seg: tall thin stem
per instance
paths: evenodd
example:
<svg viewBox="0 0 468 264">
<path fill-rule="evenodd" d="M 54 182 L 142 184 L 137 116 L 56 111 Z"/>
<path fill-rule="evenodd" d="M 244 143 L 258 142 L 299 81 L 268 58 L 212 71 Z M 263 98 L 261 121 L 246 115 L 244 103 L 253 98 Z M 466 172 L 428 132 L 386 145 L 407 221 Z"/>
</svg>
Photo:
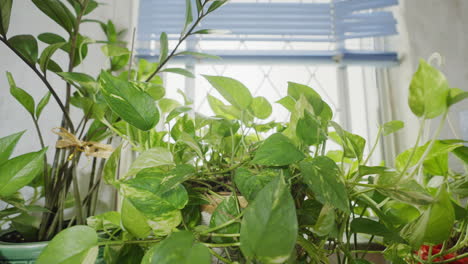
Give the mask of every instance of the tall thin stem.
<svg viewBox="0 0 468 264">
<path fill-rule="evenodd" d="M 46 77 L 36 68 L 34 64 L 30 63 L 24 56 L 9 43 L 6 38 L 2 37 L 0 37 L 0 41 L 1 41 L 11 50 L 24 62 L 33 70 L 45 85 L 59 106 L 65 118 L 70 125 L 70 130 L 73 134 L 74 132 L 74 127 L 70 117 L 62 101 L 48 81 Z"/>
</svg>

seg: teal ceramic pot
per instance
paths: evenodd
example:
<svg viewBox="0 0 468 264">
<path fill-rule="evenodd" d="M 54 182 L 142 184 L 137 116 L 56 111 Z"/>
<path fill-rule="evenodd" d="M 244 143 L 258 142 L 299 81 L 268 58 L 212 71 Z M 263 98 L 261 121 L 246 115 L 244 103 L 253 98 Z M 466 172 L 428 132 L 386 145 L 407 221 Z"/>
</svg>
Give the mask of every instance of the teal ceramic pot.
<svg viewBox="0 0 468 264">
<path fill-rule="evenodd" d="M 34 264 L 37 258 L 45 247 L 47 246 L 48 242 L 19 243 L 8 243 L 0 241 L 0 264 Z"/>
<path fill-rule="evenodd" d="M 0 241 L 0 264 L 34 264 L 44 248 L 46 247 L 48 243 L 47 241 L 43 242 L 21 243 L 9 243 Z M 99 254 L 95 264 L 105 264 L 103 256 L 103 246 L 99 250 Z"/>
</svg>

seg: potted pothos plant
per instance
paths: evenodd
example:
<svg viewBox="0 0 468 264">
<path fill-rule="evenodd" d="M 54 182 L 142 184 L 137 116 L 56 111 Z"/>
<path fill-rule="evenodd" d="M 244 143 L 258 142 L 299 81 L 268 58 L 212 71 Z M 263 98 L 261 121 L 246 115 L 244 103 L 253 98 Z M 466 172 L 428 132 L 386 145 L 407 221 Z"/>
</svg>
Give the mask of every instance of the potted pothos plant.
<svg viewBox="0 0 468 264">
<path fill-rule="evenodd" d="M 159 110 L 155 103 L 163 97 L 165 92 L 159 73 L 168 72 L 192 76 L 183 69 L 164 67 L 170 58 L 177 56 L 206 56 L 200 53 L 182 52 L 167 54 L 168 43 L 166 34 L 161 35 L 162 50 L 166 52 L 159 65 L 141 62 L 132 71 L 132 53 L 121 40 L 125 30 L 118 30 L 112 21 L 105 22 L 91 19 L 93 12 L 99 5 L 95 0 L 35 0 L 31 1 L 42 13 L 51 19 L 66 32 L 66 36 L 48 32 L 35 36 L 26 34 L 13 36 L 8 33 L 10 17 L 19 11 L 12 0 L 0 0 L 0 42 L 19 58 L 47 89 L 47 93 L 37 102 L 8 71 L 5 76 L 9 83 L 11 95 L 20 103 L 31 117 L 40 143 L 36 151 L 10 158 L 16 145 L 25 131 L 0 138 L 0 199 L 1 203 L 0 218 L 0 263 L 15 263 L 23 261 L 34 261 L 50 240 L 63 230 L 76 225 L 85 225 L 88 218 L 95 215 L 99 201 L 105 198 L 99 196 L 105 161 L 115 149 L 111 147 L 127 137 L 130 130 L 136 132 L 131 137 L 141 136 L 154 127 L 159 119 Z M 197 1 L 197 16 L 189 15 L 177 47 L 189 36 L 197 34 L 208 34 L 209 30 L 195 31 L 197 26 L 203 18 L 221 6 L 226 1 Z M 109 68 L 103 69 L 97 79 L 88 73 L 77 72 L 75 68 L 86 59 L 89 48 L 98 47 L 109 59 Z M 51 132 L 40 125 L 41 114 L 51 99 L 60 107 L 63 117 Z M 83 23 L 92 23 L 101 28 L 105 35 L 105 39 L 93 40 L 81 31 Z M 127 108 L 117 109 L 116 100 L 133 100 L 131 107 L 143 102 L 133 110 Z M 57 142 L 52 146 L 47 146 L 42 135 L 46 133 L 57 133 Z M 64 80 L 63 87 L 53 86 L 49 80 L 54 73 Z M 84 160 L 90 175 L 81 176 L 79 163 Z M 74 261 L 88 261 L 86 254 L 74 255 Z M 72 120 L 70 113 L 77 110 L 82 113 L 78 120 Z M 56 92 L 64 88 L 66 92 L 65 98 L 60 97 Z M 56 61 L 58 55 L 68 59 L 64 64 Z M 55 150 L 52 158 L 46 155 L 47 148 Z M 39 53 L 38 40 L 47 46 Z M 122 93 L 122 98 L 112 97 L 115 91 Z M 56 253 L 52 256 L 56 261 L 64 258 Z M 109 87 L 102 90 L 102 85 Z M 146 111 L 142 116 L 140 111 Z"/>
<path fill-rule="evenodd" d="M 332 120 L 333 114 L 327 103 L 311 87 L 289 82 L 287 95 L 277 102 L 291 112 L 289 122 L 263 122 L 271 115 L 272 105 L 263 97 L 253 97 L 243 84 L 229 77 L 203 76 L 224 98 L 218 98 L 208 95 L 208 101 L 216 116 L 209 117 L 193 111 L 190 100 L 185 97 L 183 103 L 163 97 L 156 103 L 161 112 L 158 128 L 138 129 L 151 115 L 146 108 L 139 112 L 138 122 L 127 112 L 118 111 L 133 105 L 144 105 L 137 97 L 124 97 L 121 91 L 134 89 L 131 81 L 101 73 L 100 85 L 109 106 L 122 120 L 115 123 L 104 122 L 124 139 L 104 165 L 104 180 L 118 190 L 122 201 L 120 210 L 105 213 L 88 218 L 87 225 L 71 227 L 59 233 L 45 249 L 39 259 L 41 263 L 59 263 L 65 259 L 71 263 L 83 263 L 73 259 L 76 254 L 86 255 L 91 260 L 99 247 L 103 248 L 106 263 L 253 263 L 380 263 L 384 259 L 396 263 L 466 263 L 467 221 L 466 213 L 467 161 L 467 148 L 464 141 L 457 139 L 438 139 L 450 108 L 467 97 L 468 93 L 450 86 L 442 73 L 422 60 L 411 82 L 409 92 L 409 107 L 421 121 L 421 127 L 413 147 L 394 157 L 395 166 L 368 163 L 380 139 L 403 128 L 403 121 L 392 121 L 382 125 L 369 153 L 365 153 L 366 139 L 344 129 Z M 119 170 L 120 149 L 127 144 L 140 154 L 127 171 Z M 439 127 L 425 143 L 421 139 L 429 121 L 441 115 Z M 463 165 L 466 171 L 455 171 L 448 164 L 450 155 Z M 329 139 L 341 146 L 338 150 L 327 150 Z M 58 262 L 53 256 L 58 252 L 64 257 Z M 139 62 L 154 68 L 159 63 Z M 73 251 L 62 246 L 73 243 Z M 380 255 L 382 260 L 376 260 L 374 255 Z"/>
</svg>

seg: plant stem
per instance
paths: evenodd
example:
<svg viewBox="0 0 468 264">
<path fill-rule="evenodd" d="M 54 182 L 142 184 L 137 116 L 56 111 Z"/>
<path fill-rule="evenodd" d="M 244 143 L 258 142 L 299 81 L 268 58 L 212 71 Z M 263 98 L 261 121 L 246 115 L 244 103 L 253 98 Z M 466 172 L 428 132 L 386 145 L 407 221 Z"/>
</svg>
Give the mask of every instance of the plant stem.
<svg viewBox="0 0 468 264">
<path fill-rule="evenodd" d="M 420 141 L 424 130 L 425 120 L 426 119 L 422 119 L 418 133 L 415 143 L 415 144 L 409 158 L 406 163 L 399 176 L 400 179 L 406 172 L 406 171 L 410 165 L 413 157 L 414 157 L 415 153 Z"/>
<path fill-rule="evenodd" d="M 364 162 L 363 161 L 362 165 L 366 165 L 369 160 L 372 156 L 372 155 L 374 152 L 377 146 L 381 136 L 382 132 L 382 127 L 380 126 L 374 143 L 372 148 Z"/>
<path fill-rule="evenodd" d="M 224 263 L 228 264 L 232 264 L 233 262 L 228 259 L 223 257 L 210 248 L 208 248 L 208 249 L 212 255 L 219 259 L 220 260 Z"/>
<path fill-rule="evenodd" d="M 223 228 L 232 224 L 238 221 L 243 215 L 245 211 L 242 211 L 239 215 L 232 219 L 218 226 L 211 228 L 205 230 L 199 233 L 200 235 L 204 235 Z"/>
<path fill-rule="evenodd" d="M 69 116 L 68 112 L 65 107 L 61 100 L 44 75 L 36 68 L 34 64 L 32 64 L 18 51 L 3 37 L 0 37 L 0 41 L 1 41 L 11 50 L 33 70 L 45 85 L 59 106 L 65 118 L 70 125 L 70 132 L 74 134 L 74 127 L 70 117 Z"/>
<path fill-rule="evenodd" d="M 98 246 L 114 245 L 131 244 L 143 244 L 152 243 L 156 243 L 161 241 L 161 239 L 153 239 L 151 240 L 137 240 L 119 241 L 108 241 L 98 242 Z"/>
<path fill-rule="evenodd" d="M 188 31 L 179 38 L 179 41 L 175 47 L 172 51 L 169 56 L 168 56 L 160 63 L 156 69 L 145 81 L 145 82 L 149 82 L 165 65 L 172 58 L 179 47 L 185 40 L 187 37 L 191 35 L 193 31 L 200 22 L 206 15 L 202 11 L 195 22 L 192 25 Z M 208 2 L 209 1 L 204 1 L 203 6 Z"/>
<path fill-rule="evenodd" d="M 210 248 L 214 248 L 229 247 L 233 247 L 240 246 L 240 242 L 234 242 L 232 243 L 215 244 L 211 243 L 201 243 L 204 245 Z"/>
</svg>

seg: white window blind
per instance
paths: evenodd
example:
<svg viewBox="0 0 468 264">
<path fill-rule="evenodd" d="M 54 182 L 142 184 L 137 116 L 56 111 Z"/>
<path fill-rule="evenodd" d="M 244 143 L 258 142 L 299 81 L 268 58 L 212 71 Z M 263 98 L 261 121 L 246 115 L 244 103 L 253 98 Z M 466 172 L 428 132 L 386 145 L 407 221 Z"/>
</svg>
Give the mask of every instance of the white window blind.
<svg viewBox="0 0 468 264">
<path fill-rule="evenodd" d="M 398 4 L 398 0 L 336 0 L 313 2 L 305 0 L 301 1 L 272 1 L 266 2 L 247 0 L 231 0 L 225 5 L 207 16 L 202 22 L 198 29 L 207 29 L 226 30 L 230 33 L 209 35 L 199 35 L 191 40 L 198 44 L 190 49 L 197 49 L 226 58 L 268 59 L 273 60 L 286 57 L 301 60 L 311 60 L 323 62 L 347 64 L 373 64 L 392 65 L 397 62 L 397 52 L 375 49 L 374 45 L 353 47 L 353 41 L 368 38 L 384 37 L 397 34 L 396 21 L 392 13 L 382 9 Z M 171 40 L 177 40 L 185 22 L 185 0 L 140 0 L 140 8 L 138 32 L 138 56 L 143 57 L 151 57 L 158 56 L 159 46 L 159 37 L 162 32 L 166 32 Z M 284 50 L 284 45 L 289 45 L 294 48 Z M 238 47 L 239 45 L 249 47 L 244 49 Z"/>
</svg>

